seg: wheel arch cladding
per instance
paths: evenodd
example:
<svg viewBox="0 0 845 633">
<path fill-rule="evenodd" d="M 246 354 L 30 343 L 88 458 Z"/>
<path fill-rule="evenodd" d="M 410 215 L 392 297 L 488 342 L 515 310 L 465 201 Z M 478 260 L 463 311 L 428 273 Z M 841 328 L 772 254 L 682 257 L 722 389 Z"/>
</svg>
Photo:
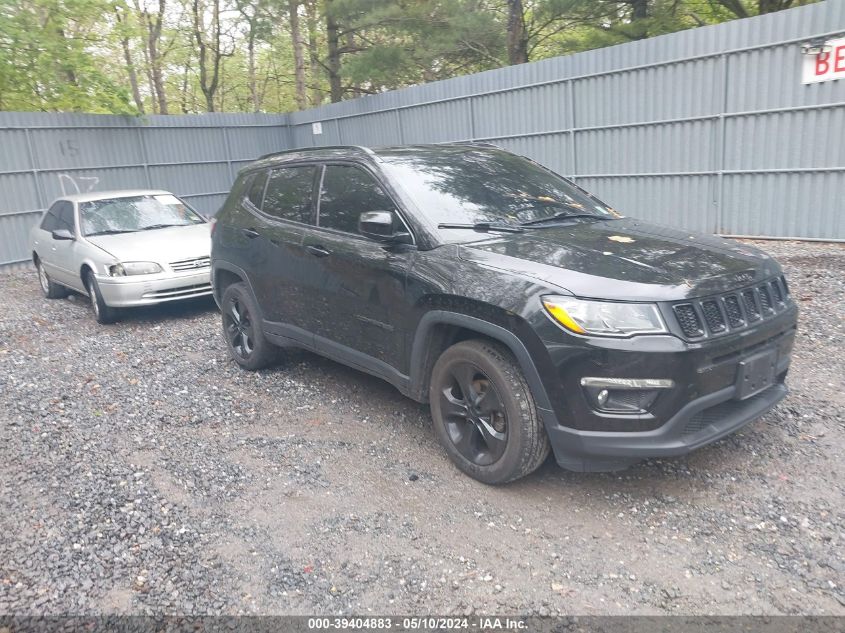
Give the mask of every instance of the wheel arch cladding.
<svg viewBox="0 0 845 633">
<path fill-rule="evenodd" d="M 245 281 L 239 274 L 231 270 L 224 268 L 215 269 L 214 278 L 214 291 L 222 300 L 222 295 L 229 286 L 233 284 Z"/>
<path fill-rule="evenodd" d="M 538 407 L 547 410 L 551 409 L 550 401 L 537 368 L 525 344 L 515 333 L 501 325 L 470 315 L 442 310 L 430 310 L 423 315 L 417 327 L 412 346 L 410 363 L 411 373 L 410 380 L 412 397 L 420 401 L 426 401 L 431 372 L 435 362 L 442 352 L 454 343 L 471 338 L 485 338 L 503 344 L 515 357 L 528 382 Z"/>
</svg>

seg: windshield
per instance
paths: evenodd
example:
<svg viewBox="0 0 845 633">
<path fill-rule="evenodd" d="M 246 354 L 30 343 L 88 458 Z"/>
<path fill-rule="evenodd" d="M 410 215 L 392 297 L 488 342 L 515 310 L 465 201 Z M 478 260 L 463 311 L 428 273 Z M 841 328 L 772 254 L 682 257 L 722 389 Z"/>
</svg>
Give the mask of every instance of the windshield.
<svg viewBox="0 0 845 633">
<path fill-rule="evenodd" d="M 131 232 L 176 226 L 182 226 L 205 223 L 203 218 L 175 196 L 167 194 L 160 194 L 97 200 L 80 204 L 80 226 L 83 236 L 92 236 Z"/>
<path fill-rule="evenodd" d="M 600 219 L 613 219 L 622 217 L 599 200 L 562 177 L 524 158 L 501 150 L 472 148 L 455 150 L 445 148 L 439 151 L 408 153 L 382 153 L 383 167 L 434 223 L 474 223 L 486 222 L 517 225 L 565 216 L 592 217 Z"/>
</svg>

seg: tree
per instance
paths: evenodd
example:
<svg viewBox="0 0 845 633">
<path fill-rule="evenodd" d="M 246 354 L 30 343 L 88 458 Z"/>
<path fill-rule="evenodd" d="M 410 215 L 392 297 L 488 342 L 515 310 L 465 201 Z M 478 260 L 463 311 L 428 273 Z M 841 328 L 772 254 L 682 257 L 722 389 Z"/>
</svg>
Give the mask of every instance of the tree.
<svg viewBox="0 0 845 633">
<path fill-rule="evenodd" d="M 117 33 L 121 46 L 126 66 L 127 76 L 135 104 L 139 114 L 143 115 L 145 112 L 144 104 L 140 92 L 135 65 L 133 58 L 130 41 L 132 33 L 129 23 L 130 16 L 126 9 L 116 4 L 114 8 L 115 17 L 117 22 Z"/>
<path fill-rule="evenodd" d="M 216 112 L 215 99 L 220 82 L 220 71 L 223 58 L 232 55 L 232 51 L 224 51 L 222 47 L 223 31 L 223 24 L 221 18 L 221 0 L 210 0 L 210 10 L 203 0 L 192 0 L 193 35 L 197 45 L 197 57 L 199 65 L 199 81 L 201 90 L 205 98 L 207 112 Z"/>
<path fill-rule="evenodd" d="M 154 100 L 154 106 L 159 114 L 168 114 L 168 106 L 167 97 L 164 85 L 164 55 L 161 50 L 161 39 L 164 20 L 167 7 L 166 0 L 158 0 L 153 9 L 149 8 L 142 4 L 143 0 L 134 0 L 136 12 L 145 29 L 145 60 L 147 64 L 147 73 Z"/>
<path fill-rule="evenodd" d="M 507 0 L 508 13 L 507 30 L 507 39 L 508 61 L 511 65 L 524 63 L 528 62 L 528 36 L 526 31 L 525 18 L 525 12 L 522 0 Z"/>
<path fill-rule="evenodd" d="M 246 111 L 287 111 L 397 88 L 590 49 L 805 4 L 813 0 L 0 0 L 0 108 L 10 110 L 60 110 L 135 114 L 229 110 Z"/>
<path fill-rule="evenodd" d="M 293 54 L 295 75 L 295 91 L 297 108 L 301 110 L 305 108 L 307 104 L 305 69 L 304 50 L 305 45 L 302 36 L 300 24 L 299 10 L 300 4 L 299 0 L 289 0 L 289 20 Z"/>
</svg>

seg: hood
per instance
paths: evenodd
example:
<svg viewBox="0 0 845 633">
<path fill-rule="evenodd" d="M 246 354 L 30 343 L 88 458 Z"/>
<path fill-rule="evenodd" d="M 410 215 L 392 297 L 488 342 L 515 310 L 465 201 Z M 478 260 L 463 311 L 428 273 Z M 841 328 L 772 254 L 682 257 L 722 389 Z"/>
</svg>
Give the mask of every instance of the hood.
<svg viewBox="0 0 845 633">
<path fill-rule="evenodd" d="M 597 221 L 579 221 L 506 235 L 461 246 L 460 258 L 487 266 L 526 275 L 569 291 L 576 296 L 626 300 L 673 300 L 713 294 L 748 285 L 778 274 L 780 269 L 776 262 L 760 250 L 743 244 L 708 235 L 693 233 L 631 219 Z"/>
<path fill-rule="evenodd" d="M 96 236 L 84 238 L 89 242 L 104 250 L 120 261 L 152 261 L 161 264 L 210 255 L 210 224 L 200 224 L 109 235 Z"/>
</svg>

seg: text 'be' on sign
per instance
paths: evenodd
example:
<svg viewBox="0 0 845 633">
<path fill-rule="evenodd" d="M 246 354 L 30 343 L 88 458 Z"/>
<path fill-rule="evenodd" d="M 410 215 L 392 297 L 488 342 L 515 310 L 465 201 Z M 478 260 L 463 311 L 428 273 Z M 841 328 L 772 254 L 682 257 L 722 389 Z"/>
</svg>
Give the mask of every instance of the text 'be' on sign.
<svg viewBox="0 0 845 633">
<path fill-rule="evenodd" d="M 845 37 L 825 42 L 823 51 L 816 54 L 805 54 L 803 63 L 802 84 L 816 83 L 839 79 L 845 79 Z"/>
</svg>

